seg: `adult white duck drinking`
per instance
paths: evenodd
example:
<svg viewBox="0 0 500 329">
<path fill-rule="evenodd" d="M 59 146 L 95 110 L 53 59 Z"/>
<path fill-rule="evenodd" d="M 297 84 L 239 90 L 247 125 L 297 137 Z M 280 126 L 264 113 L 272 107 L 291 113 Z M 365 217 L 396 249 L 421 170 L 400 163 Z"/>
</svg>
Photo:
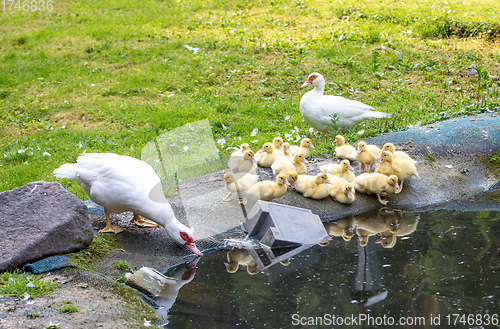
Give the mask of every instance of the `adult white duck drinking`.
<svg viewBox="0 0 500 329">
<path fill-rule="evenodd" d="M 112 225 L 109 218 L 109 213 L 120 213 L 131 210 L 135 216 L 131 219 L 139 226 L 151 226 L 155 223 L 164 227 L 171 238 L 181 245 L 185 246 L 198 256 L 202 254 L 196 246 L 192 230 L 177 219 L 168 201 L 164 195 L 160 179 L 151 166 L 145 162 L 132 157 L 110 153 L 88 153 L 78 157 L 76 163 L 67 163 L 54 170 L 54 175 L 58 178 L 65 178 L 75 180 L 80 186 L 84 188 L 89 198 L 94 202 L 104 207 L 106 218 L 106 227 L 98 232 L 105 233 L 118 233 L 124 230 Z M 141 216 L 150 219 L 154 222 L 142 220 Z"/>
<path fill-rule="evenodd" d="M 372 107 L 361 102 L 334 95 L 324 95 L 325 81 L 324 77 L 319 73 L 311 73 L 301 87 L 311 86 L 315 87 L 303 95 L 300 102 L 300 112 L 306 122 L 317 131 L 325 133 L 329 133 L 335 125 L 345 131 L 353 127 L 366 119 L 390 117 L 387 113 L 372 111 Z M 332 122 L 333 117 L 337 118 L 336 123 Z"/>
</svg>

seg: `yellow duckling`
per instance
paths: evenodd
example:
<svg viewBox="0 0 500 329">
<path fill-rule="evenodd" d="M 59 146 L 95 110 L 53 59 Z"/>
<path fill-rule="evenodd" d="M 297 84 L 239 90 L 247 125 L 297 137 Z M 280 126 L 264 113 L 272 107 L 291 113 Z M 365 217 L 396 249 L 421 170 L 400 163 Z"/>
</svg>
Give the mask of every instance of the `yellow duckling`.
<svg viewBox="0 0 500 329">
<path fill-rule="evenodd" d="M 276 151 L 281 152 L 283 141 L 284 140 L 280 137 L 275 137 L 272 142 L 272 144 L 275 152 Z"/>
<path fill-rule="evenodd" d="M 331 174 L 327 173 L 328 179 L 333 183 L 330 185 L 328 185 L 330 190 L 330 196 L 336 201 L 340 203 L 346 204 L 350 204 L 354 202 L 355 198 L 355 191 L 351 184 L 345 179 Z M 349 160 L 344 160 L 347 161 Z"/>
<path fill-rule="evenodd" d="M 416 161 L 409 156 L 406 152 L 400 151 L 396 151 L 393 143 L 386 143 L 381 150 L 381 152 L 386 151 L 390 152 L 393 154 L 393 158 L 397 159 L 401 158 L 402 159 L 406 159 L 411 161 L 414 163 L 416 163 Z"/>
<path fill-rule="evenodd" d="M 341 219 L 327 223 L 324 223 L 325 228 L 330 237 L 342 237 L 346 241 L 350 241 L 354 235 L 355 224 L 352 216 L 350 217 Z"/>
<path fill-rule="evenodd" d="M 250 149 L 249 144 L 247 143 L 242 143 L 239 150 L 234 151 L 231 155 L 231 157 L 234 156 L 241 156 L 245 151 Z"/>
<path fill-rule="evenodd" d="M 287 173 L 290 171 L 295 170 L 299 174 L 306 174 L 308 168 L 304 165 L 308 163 L 308 162 L 302 153 L 298 153 L 294 155 L 292 161 L 284 157 L 278 159 L 272 164 L 271 168 L 273 169 L 273 174 L 277 175 L 281 173 Z"/>
<path fill-rule="evenodd" d="M 343 160 L 340 164 L 331 163 L 323 166 L 320 166 L 320 170 L 323 172 L 340 177 L 350 182 L 356 177 L 352 171 L 353 169 L 350 164 L 350 161 L 346 159 L 347 160 Z"/>
<path fill-rule="evenodd" d="M 305 158 L 308 158 L 310 154 L 309 149 L 309 148 L 313 148 L 314 149 L 311 139 L 307 138 L 303 138 L 301 142 L 300 147 L 293 145 L 290 146 L 291 153 L 292 157 L 294 154 L 301 152 L 300 153 L 304 154 Z"/>
<path fill-rule="evenodd" d="M 274 152 L 276 159 L 278 158 L 282 158 L 291 159 L 292 157 L 290 148 L 290 144 L 288 142 L 284 142 L 282 145 L 280 150 L 275 150 Z"/>
<path fill-rule="evenodd" d="M 250 173 L 254 173 L 257 168 L 257 162 L 255 158 L 253 150 L 245 150 L 241 156 L 241 154 L 233 156 L 231 156 L 228 162 L 228 166 L 231 171 L 235 173 L 243 172 Z"/>
<path fill-rule="evenodd" d="M 330 193 L 330 187 L 326 184 L 333 184 L 328 178 L 327 173 L 320 173 L 314 176 L 312 175 L 298 175 L 297 185 L 295 189 L 305 197 L 311 198 L 319 200 L 328 197 Z"/>
<path fill-rule="evenodd" d="M 247 272 L 252 275 L 256 275 L 259 271 L 257 265 L 257 264 L 248 251 L 244 249 L 239 249 L 235 248 L 230 251 L 227 254 L 228 263 L 224 263 L 226 267 L 227 273 L 235 273 L 238 269 L 240 265 L 247 267 Z"/>
<path fill-rule="evenodd" d="M 270 143 L 265 143 L 262 148 L 255 156 L 258 165 L 262 167 L 271 167 L 275 160 L 274 149 L 273 145 Z"/>
<path fill-rule="evenodd" d="M 258 199 L 266 201 L 270 201 L 276 198 L 283 196 L 287 191 L 287 186 L 289 183 L 287 180 L 287 175 L 282 173 L 277 176 L 275 181 L 266 180 L 258 182 L 245 191 L 244 193 Z"/>
<path fill-rule="evenodd" d="M 395 193 L 397 194 L 401 192 L 403 187 L 404 181 L 408 179 L 413 176 L 420 178 L 418 174 L 417 169 L 414 163 L 410 160 L 405 159 L 401 158 L 397 159 L 394 159 L 392 153 L 387 151 L 383 151 L 380 156 L 381 158 L 380 163 L 375 172 L 380 173 L 387 175 L 397 175 L 400 182 L 400 187 Z"/>
<path fill-rule="evenodd" d="M 258 180 L 258 176 L 248 173 L 243 173 L 245 172 L 240 173 L 226 172 L 223 177 L 226 189 L 230 192 L 228 195 L 222 198 L 223 201 L 230 202 L 232 193 L 236 193 L 245 191 L 255 184 Z M 244 198 L 239 200 L 240 204 L 246 204 L 246 198 Z"/>
<path fill-rule="evenodd" d="M 364 170 L 366 165 L 370 165 L 369 166 L 368 172 L 371 172 L 372 166 L 378 161 L 378 157 L 380 153 L 380 149 L 377 146 L 373 145 L 367 145 L 366 142 L 362 141 L 358 143 L 358 150 L 356 156 L 356 160 L 361 163 L 361 170 Z"/>
<path fill-rule="evenodd" d="M 294 170 L 290 170 L 292 171 L 288 171 L 287 176 L 287 180 L 289 183 L 291 188 L 296 188 L 297 184 L 298 177 L 298 173 Z"/>
<path fill-rule="evenodd" d="M 345 145 L 345 140 L 343 136 L 341 135 L 337 135 L 334 140 L 334 146 L 336 143 L 335 151 L 337 158 L 342 159 L 347 159 L 351 161 L 355 161 L 356 159 L 356 150 L 353 146 L 346 144 Z"/>
<path fill-rule="evenodd" d="M 395 193 L 398 188 L 399 190 L 398 177 L 395 175 L 388 176 L 378 173 L 363 173 L 355 178 L 352 182 L 352 185 L 358 192 L 370 194 L 376 194 L 379 202 L 385 206 L 388 202 L 387 200 L 382 200 L 380 196 L 385 196 L 389 194 Z"/>
</svg>

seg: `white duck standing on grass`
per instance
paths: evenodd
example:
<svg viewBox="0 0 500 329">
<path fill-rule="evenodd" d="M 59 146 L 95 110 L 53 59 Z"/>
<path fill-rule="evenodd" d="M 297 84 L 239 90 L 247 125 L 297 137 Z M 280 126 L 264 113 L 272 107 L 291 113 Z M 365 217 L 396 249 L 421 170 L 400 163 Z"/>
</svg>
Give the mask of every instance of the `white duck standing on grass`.
<svg viewBox="0 0 500 329">
<path fill-rule="evenodd" d="M 133 220 L 140 226 L 144 226 L 141 216 L 147 217 L 154 222 L 146 221 L 145 225 L 157 224 L 163 226 L 167 232 L 177 243 L 184 245 L 197 255 L 202 255 L 196 246 L 192 230 L 177 220 L 168 201 L 164 196 L 160 179 L 153 169 L 146 162 L 127 156 L 119 155 L 112 153 L 90 153 L 79 156 L 76 163 L 70 164 L 64 164 L 54 170 L 54 175 L 58 178 L 72 179 L 85 189 L 86 193 L 92 201 L 104 207 L 106 218 L 106 227 L 99 232 L 107 232 L 118 233 L 124 230 L 111 225 L 109 217 L 109 213 L 121 213 L 127 211 L 132 211 L 134 215 Z"/>
<path fill-rule="evenodd" d="M 318 73 L 313 73 L 308 76 L 305 82 L 301 87 L 312 85 L 314 89 L 307 92 L 302 96 L 300 103 L 300 112 L 304 119 L 308 124 L 319 132 L 328 133 L 331 129 L 340 128 L 344 130 L 350 129 L 359 123 L 367 119 L 389 117 L 390 115 L 385 113 L 372 111 L 372 107 L 361 102 L 338 96 L 328 95 L 324 95 L 325 81 L 324 77 Z M 333 115 L 338 119 L 335 124 L 332 121 Z"/>
</svg>

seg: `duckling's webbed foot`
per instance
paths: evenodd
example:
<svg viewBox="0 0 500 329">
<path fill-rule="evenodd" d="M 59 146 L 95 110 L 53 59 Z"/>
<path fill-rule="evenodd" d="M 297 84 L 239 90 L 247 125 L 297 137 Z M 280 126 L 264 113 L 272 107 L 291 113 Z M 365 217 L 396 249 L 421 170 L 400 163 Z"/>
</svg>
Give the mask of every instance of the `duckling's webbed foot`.
<svg viewBox="0 0 500 329">
<path fill-rule="evenodd" d="M 231 191 L 228 195 L 220 197 L 222 198 L 222 201 L 229 202 L 231 199 L 232 192 Z"/>
<path fill-rule="evenodd" d="M 377 194 L 378 201 L 383 205 L 387 205 L 389 201 L 387 200 L 382 200 L 380 196 L 380 194 Z"/>
</svg>

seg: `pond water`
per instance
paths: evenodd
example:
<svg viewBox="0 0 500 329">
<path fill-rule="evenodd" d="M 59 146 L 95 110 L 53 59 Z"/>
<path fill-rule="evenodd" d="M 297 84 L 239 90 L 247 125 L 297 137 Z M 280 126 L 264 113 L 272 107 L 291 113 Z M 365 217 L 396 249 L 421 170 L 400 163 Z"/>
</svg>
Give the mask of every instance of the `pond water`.
<svg viewBox="0 0 500 329">
<path fill-rule="evenodd" d="M 174 276 L 182 272 L 188 283 L 181 286 L 173 304 L 164 305 L 163 314 L 169 313 L 167 328 L 284 328 L 303 327 L 368 328 L 372 327 L 399 328 L 495 328 L 500 322 L 500 279 L 498 275 L 500 260 L 500 211 L 463 212 L 440 210 L 420 213 L 407 213 L 387 211 L 374 212 L 326 224 L 326 228 L 333 237 L 328 246 L 315 245 L 292 257 L 287 265 L 277 264 L 251 276 L 252 266 L 240 266 L 236 272 L 230 274 L 225 266 L 228 250 L 214 252 L 199 258 L 196 270 L 187 271 L 182 266 L 165 274 Z"/>
</svg>

